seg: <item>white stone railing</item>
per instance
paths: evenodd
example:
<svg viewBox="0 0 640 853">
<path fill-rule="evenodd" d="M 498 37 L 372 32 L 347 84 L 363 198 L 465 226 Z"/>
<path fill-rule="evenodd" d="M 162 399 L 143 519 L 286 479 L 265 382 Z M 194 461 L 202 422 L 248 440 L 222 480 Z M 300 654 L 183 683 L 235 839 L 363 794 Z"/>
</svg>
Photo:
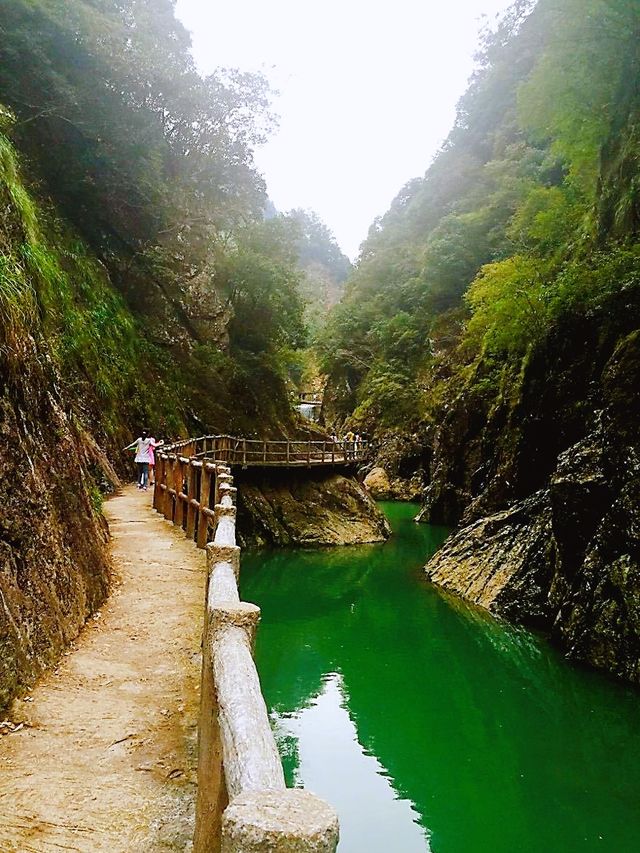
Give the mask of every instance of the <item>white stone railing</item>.
<svg viewBox="0 0 640 853">
<path fill-rule="evenodd" d="M 233 479 L 226 465 L 205 463 L 204 470 L 210 477 L 215 505 L 213 519 L 214 539 L 206 545 L 208 576 L 206 596 L 200 714 L 198 738 L 198 784 L 194 853 L 334 853 L 338 840 L 338 820 L 333 808 L 309 792 L 286 788 L 281 762 L 270 725 L 253 658 L 254 641 L 260 614 L 258 606 L 240 601 L 237 584 L 241 551 L 237 545 Z M 158 510 L 166 510 L 160 498 L 164 494 L 158 489 Z M 202 500 L 198 510 L 209 509 Z"/>
</svg>

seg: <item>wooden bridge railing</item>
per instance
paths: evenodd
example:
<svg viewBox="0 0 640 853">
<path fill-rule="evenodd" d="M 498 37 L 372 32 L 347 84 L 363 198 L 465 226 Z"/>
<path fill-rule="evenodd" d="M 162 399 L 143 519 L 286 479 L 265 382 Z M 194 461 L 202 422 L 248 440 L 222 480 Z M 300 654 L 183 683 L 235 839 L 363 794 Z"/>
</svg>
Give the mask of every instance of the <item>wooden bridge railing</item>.
<svg viewBox="0 0 640 853">
<path fill-rule="evenodd" d="M 178 444 L 158 455 L 153 506 L 207 550 L 208 579 L 205 600 L 201 702 L 198 736 L 198 783 L 194 853 L 335 853 L 338 840 L 338 819 L 332 807 L 307 791 L 287 788 L 253 658 L 254 640 L 260 616 L 259 607 L 240 600 L 237 584 L 240 564 L 240 549 L 236 542 L 236 492 L 229 464 L 206 460 L 208 437 Z"/>
<path fill-rule="evenodd" d="M 364 441 L 351 442 L 326 440 L 322 441 L 300 440 L 266 440 L 248 439 L 226 435 L 199 437 L 172 445 L 172 450 L 188 457 L 205 457 L 213 461 L 225 462 L 231 465 L 254 466 L 276 466 L 289 467 L 324 465 L 343 465 L 363 461 L 368 454 L 368 442 Z"/>
<path fill-rule="evenodd" d="M 181 526 L 188 537 L 194 539 L 200 548 L 204 548 L 210 539 L 214 520 L 217 466 L 222 462 L 230 466 L 255 467 L 304 467 L 349 465 L 364 459 L 369 448 L 366 442 L 258 440 L 223 435 L 219 436 L 204 436 L 179 442 L 164 448 L 157 453 L 155 472 L 154 508 L 177 526 Z"/>
<path fill-rule="evenodd" d="M 323 395 L 322 392 L 312 391 L 299 391 L 298 394 L 298 399 L 300 403 L 314 403 L 320 405 L 322 404 L 322 399 Z"/>
</svg>

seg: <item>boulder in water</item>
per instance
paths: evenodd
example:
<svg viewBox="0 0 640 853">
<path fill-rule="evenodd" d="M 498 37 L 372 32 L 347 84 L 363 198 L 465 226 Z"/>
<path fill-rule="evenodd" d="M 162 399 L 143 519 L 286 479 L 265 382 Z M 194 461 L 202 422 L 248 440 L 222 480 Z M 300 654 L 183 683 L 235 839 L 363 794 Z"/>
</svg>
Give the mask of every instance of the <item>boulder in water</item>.
<svg viewBox="0 0 640 853">
<path fill-rule="evenodd" d="M 383 500 L 388 499 L 392 497 L 392 486 L 386 471 L 381 467 L 374 467 L 367 475 L 364 481 L 364 485 L 374 499 Z"/>
</svg>

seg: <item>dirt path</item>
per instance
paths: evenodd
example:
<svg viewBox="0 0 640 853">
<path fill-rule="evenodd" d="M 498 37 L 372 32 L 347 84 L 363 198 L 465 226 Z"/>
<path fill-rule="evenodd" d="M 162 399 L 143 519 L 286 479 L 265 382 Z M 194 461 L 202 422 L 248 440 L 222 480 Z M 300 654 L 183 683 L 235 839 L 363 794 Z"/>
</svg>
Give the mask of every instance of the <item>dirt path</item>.
<svg viewBox="0 0 640 853">
<path fill-rule="evenodd" d="M 69 851 L 125 853 L 190 850 L 193 827 L 197 706 L 200 675 L 200 646 L 205 574 L 204 554 L 150 509 L 151 496 L 130 487 L 104 505 L 113 537 L 112 550 L 117 585 L 105 607 L 87 626 L 58 668 L 43 678 L 28 700 L 15 703 L 12 720 L 25 722 L 24 728 L 0 739 L 0 853 Z"/>
</svg>

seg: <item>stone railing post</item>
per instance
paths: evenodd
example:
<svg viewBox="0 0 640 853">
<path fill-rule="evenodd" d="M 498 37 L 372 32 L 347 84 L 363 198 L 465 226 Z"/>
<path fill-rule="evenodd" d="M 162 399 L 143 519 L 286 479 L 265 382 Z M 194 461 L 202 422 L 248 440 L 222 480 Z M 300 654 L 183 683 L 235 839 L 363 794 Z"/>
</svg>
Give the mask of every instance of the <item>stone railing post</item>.
<svg viewBox="0 0 640 853">
<path fill-rule="evenodd" d="M 224 812 L 222 822 L 222 853 L 305 853 L 333 853 L 336 849 L 339 835 L 338 822 L 335 812 L 328 804 L 310 793 L 299 789 L 286 789 L 282 791 L 250 791 L 237 796 Z"/>
</svg>

